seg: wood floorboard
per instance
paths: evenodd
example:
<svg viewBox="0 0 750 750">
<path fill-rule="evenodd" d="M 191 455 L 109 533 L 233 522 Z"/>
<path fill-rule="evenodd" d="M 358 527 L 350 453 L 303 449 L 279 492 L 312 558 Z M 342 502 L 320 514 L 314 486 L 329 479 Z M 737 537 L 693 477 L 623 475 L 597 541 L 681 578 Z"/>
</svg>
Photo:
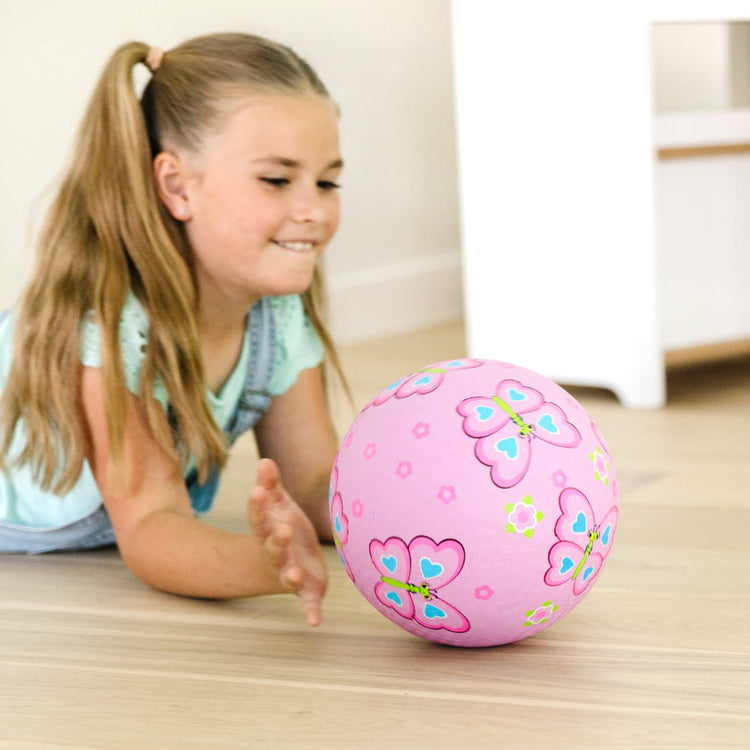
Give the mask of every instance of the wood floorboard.
<svg viewBox="0 0 750 750">
<path fill-rule="evenodd" d="M 605 390 L 571 389 L 600 426 L 615 457 L 622 508 L 615 548 L 595 589 L 573 612 L 539 635 L 505 647 L 463 650 L 430 643 L 408 634 L 374 611 L 352 585 L 331 547 L 325 549 L 331 577 L 321 628 L 313 630 L 302 624 L 297 602 L 285 596 L 216 603 L 170 596 L 146 589 L 129 574 L 116 550 L 0 559 L 0 748 L 14 750 L 61 748 L 392 748 L 632 749 L 647 748 L 746 750 L 750 745 L 750 494 L 750 358 L 670 370 L 668 407 L 654 412 L 625 411 Z M 355 410 L 336 398 L 336 421 L 342 435 L 355 411 L 390 381 L 427 364 L 463 354 L 463 328 L 458 324 L 342 351 L 352 381 Z M 209 523 L 241 530 L 254 447 L 245 439 L 236 449 Z"/>
</svg>

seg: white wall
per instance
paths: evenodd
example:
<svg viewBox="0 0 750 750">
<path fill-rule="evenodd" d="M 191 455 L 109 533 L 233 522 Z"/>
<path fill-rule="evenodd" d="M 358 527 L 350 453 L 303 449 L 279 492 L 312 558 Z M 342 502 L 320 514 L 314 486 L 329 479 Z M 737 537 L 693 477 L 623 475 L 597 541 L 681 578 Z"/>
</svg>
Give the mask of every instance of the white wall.
<svg viewBox="0 0 750 750">
<path fill-rule="evenodd" d="M 0 29 L 0 68 L 4 71 L 3 112 L 0 127 L 0 308 L 13 304 L 31 268 L 30 235 L 46 200 L 39 196 L 58 177 L 86 102 L 106 58 L 117 45 L 132 38 L 167 48 L 186 38 L 211 31 L 240 30 L 263 34 L 288 43 L 313 64 L 341 106 L 343 151 L 347 165 L 343 179 L 343 223 L 327 259 L 334 332 L 341 341 L 353 341 L 461 317 L 461 286 L 448 0 L 213 0 L 207 3 L 196 0 L 29 0 L 22 2 L 3 1 Z"/>
<path fill-rule="evenodd" d="M 653 24 L 651 30 L 651 53 L 654 93 L 654 112 L 658 114 L 666 113 L 707 111 L 750 106 L 750 23 L 744 22 L 701 21 L 697 22 L 663 22 Z"/>
<path fill-rule="evenodd" d="M 652 67 L 655 81 L 655 112 L 714 109 L 726 107 L 729 96 L 729 83 L 727 67 L 727 25 L 722 23 L 674 23 L 670 24 L 655 24 L 652 28 Z"/>
</svg>

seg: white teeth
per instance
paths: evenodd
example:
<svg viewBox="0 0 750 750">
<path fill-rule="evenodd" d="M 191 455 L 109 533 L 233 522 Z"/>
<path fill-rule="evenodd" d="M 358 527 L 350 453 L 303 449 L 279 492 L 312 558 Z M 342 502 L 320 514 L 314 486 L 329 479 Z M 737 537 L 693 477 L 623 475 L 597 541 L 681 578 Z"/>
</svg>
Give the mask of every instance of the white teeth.
<svg viewBox="0 0 750 750">
<path fill-rule="evenodd" d="M 276 244 L 285 249 L 298 252 L 311 251 L 314 247 L 314 243 L 310 242 L 304 242 L 300 241 L 292 242 L 288 242 L 278 241 Z"/>
</svg>

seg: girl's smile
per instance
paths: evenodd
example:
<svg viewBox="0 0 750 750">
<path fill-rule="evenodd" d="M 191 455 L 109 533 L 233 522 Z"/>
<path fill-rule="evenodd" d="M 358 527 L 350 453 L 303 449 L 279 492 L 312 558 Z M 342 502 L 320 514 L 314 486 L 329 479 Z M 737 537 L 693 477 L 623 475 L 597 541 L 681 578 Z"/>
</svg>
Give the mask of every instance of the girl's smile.
<svg viewBox="0 0 750 750">
<path fill-rule="evenodd" d="M 273 240 L 276 244 L 285 249 L 295 252 L 309 252 L 314 250 L 317 243 L 305 241 L 291 241 Z"/>
</svg>

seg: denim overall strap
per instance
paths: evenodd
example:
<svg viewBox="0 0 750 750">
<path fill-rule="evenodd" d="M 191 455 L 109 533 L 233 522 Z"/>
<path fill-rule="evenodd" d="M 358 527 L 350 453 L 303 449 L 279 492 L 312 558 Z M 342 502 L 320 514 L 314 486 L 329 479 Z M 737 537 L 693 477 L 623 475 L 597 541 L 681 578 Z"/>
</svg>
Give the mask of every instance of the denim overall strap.
<svg viewBox="0 0 750 750">
<path fill-rule="evenodd" d="M 276 341 L 276 330 L 271 298 L 263 297 L 249 312 L 247 323 L 250 338 L 248 371 L 242 393 L 235 411 L 224 429 L 230 446 L 234 444 L 238 437 L 252 428 L 270 405 L 271 397 L 268 390 L 273 370 Z M 205 483 L 200 485 L 197 478 L 197 471 L 193 471 L 186 481 L 193 511 L 197 514 L 204 514 L 211 508 L 219 485 L 220 477 L 218 470 L 212 469 Z"/>
<path fill-rule="evenodd" d="M 264 297 L 252 308 L 248 317 L 248 327 L 250 335 L 249 367 L 243 391 L 236 411 L 224 429 L 231 446 L 239 436 L 253 427 L 270 405 L 271 397 L 268 390 L 272 376 L 276 346 L 276 331 L 271 297 Z"/>
</svg>

